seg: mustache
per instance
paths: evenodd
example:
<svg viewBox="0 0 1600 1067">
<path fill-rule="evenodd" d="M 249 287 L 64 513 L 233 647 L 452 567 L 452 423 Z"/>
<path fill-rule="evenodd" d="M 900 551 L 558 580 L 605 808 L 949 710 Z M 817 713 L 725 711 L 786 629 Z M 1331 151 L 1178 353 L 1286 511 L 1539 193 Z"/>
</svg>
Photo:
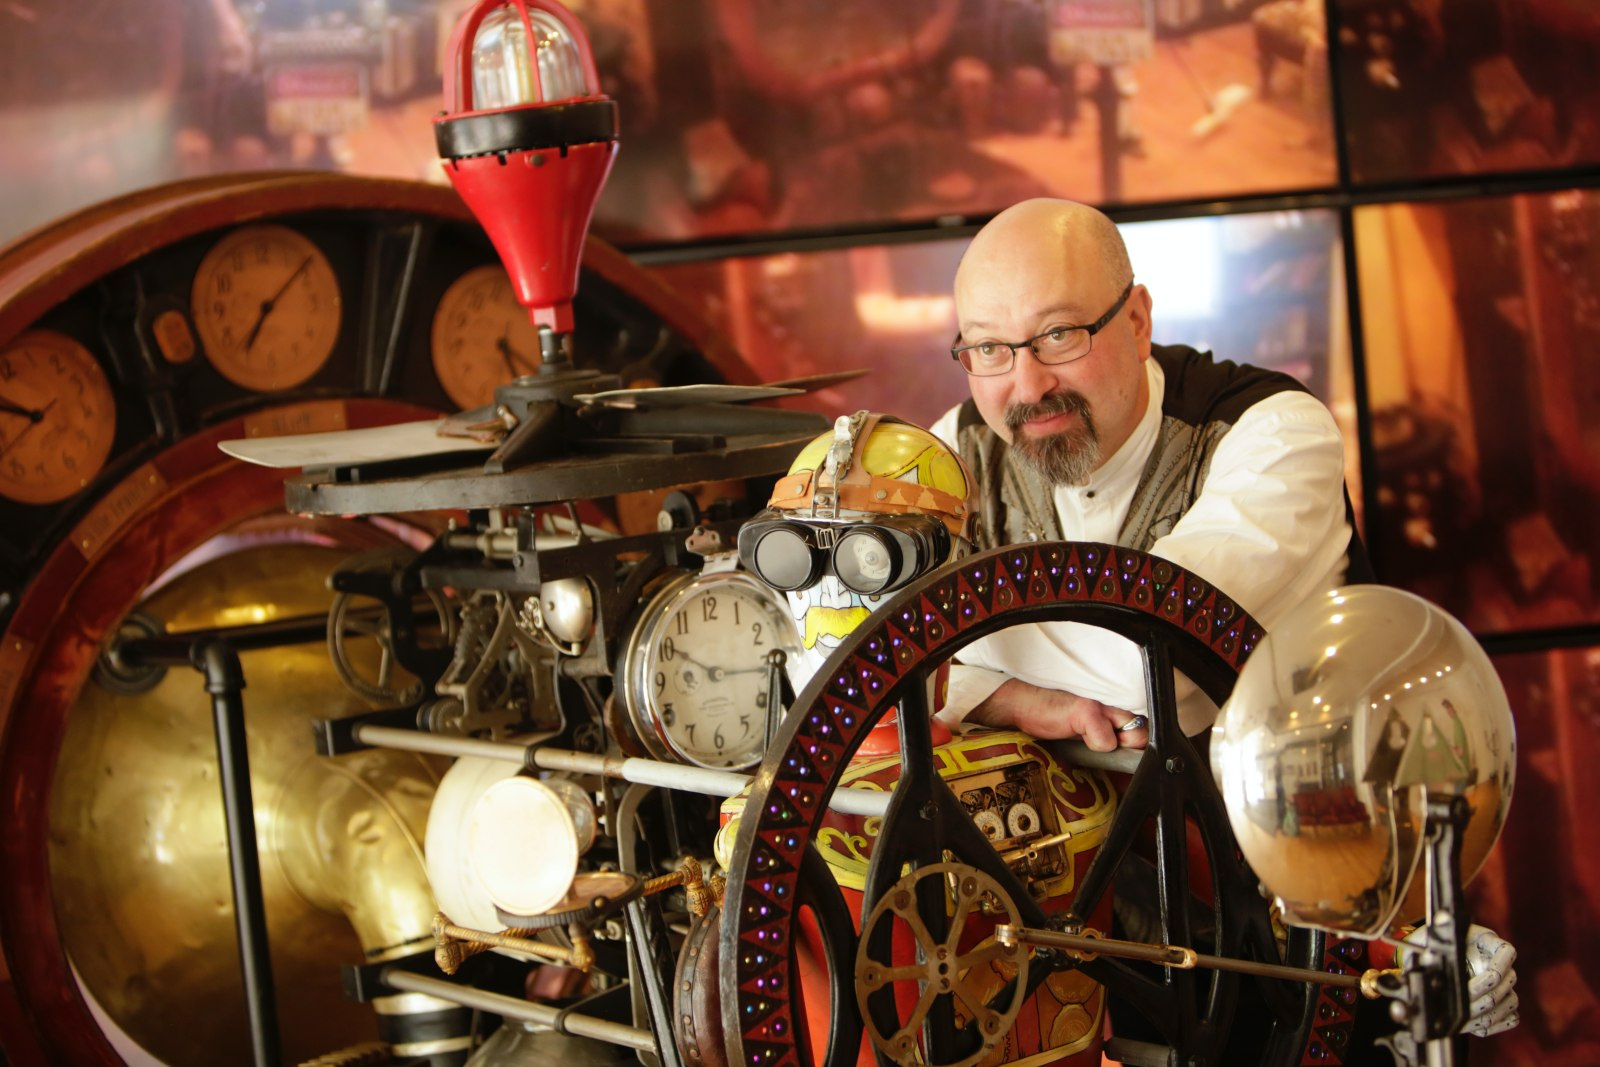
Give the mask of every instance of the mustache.
<svg viewBox="0 0 1600 1067">
<path fill-rule="evenodd" d="M 1005 412 L 1005 422 L 1008 429 L 1014 431 L 1027 422 L 1068 413 L 1076 414 L 1087 423 L 1091 422 L 1090 405 L 1082 394 L 1070 390 L 1065 392 L 1048 394 L 1037 403 L 1009 405 Z"/>
</svg>

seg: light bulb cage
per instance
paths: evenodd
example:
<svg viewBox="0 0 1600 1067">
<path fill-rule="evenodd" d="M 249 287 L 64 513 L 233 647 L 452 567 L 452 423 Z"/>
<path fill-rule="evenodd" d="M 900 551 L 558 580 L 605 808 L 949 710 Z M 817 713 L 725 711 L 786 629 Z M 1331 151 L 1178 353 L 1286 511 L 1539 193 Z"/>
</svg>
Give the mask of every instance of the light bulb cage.
<svg viewBox="0 0 1600 1067">
<path fill-rule="evenodd" d="M 614 142 L 619 134 L 617 104 L 601 92 L 554 101 L 531 101 L 498 108 L 476 110 L 473 80 L 473 56 L 479 30 L 486 16 L 502 8 L 514 8 L 521 22 L 529 49 L 536 50 L 537 35 L 528 10 L 535 9 L 550 15 L 566 30 L 577 52 L 586 87 L 598 87 L 599 79 L 586 33 L 576 18 L 555 0 L 482 0 L 456 24 L 449 45 L 454 74 L 443 79 L 444 111 L 433 123 L 439 156 L 451 160 L 538 150 L 556 150 L 563 154 L 574 145 Z M 529 74 L 544 89 L 536 55 L 529 55 Z"/>
</svg>

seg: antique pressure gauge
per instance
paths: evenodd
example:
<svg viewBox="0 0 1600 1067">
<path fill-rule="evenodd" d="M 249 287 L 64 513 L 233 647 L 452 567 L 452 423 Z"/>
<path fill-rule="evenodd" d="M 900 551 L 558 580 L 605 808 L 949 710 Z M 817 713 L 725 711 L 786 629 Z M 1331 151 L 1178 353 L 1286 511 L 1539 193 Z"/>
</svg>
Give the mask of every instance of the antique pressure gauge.
<svg viewBox="0 0 1600 1067">
<path fill-rule="evenodd" d="M 341 305 L 337 279 L 326 256 L 312 241 L 292 229 L 275 225 L 256 225 L 237 229 L 224 238 L 201 260 L 192 285 L 191 312 L 206 354 L 218 371 L 235 384 L 257 391 L 274 391 L 302 384 L 321 368 L 333 351 L 340 329 Z"/>
<path fill-rule="evenodd" d="M 659 758 L 715 769 L 748 767 L 760 761 L 765 744 L 767 715 L 777 697 L 769 692 L 768 652 L 780 648 L 792 659 L 799 651 L 799 637 L 784 604 L 769 588 L 740 570 L 684 576 L 666 584 L 648 600 L 624 650 L 618 682 L 631 724 L 649 751 Z"/>
<path fill-rule="evenodd" d="M 534 374 L 540 361 L 539 335 L 526 310 L 518 301 L 504 267 L 488 263 L 466 272 L 447 288 L 435 312 L 432 325 L 431 353 L 434 369 L 448 397 L 465 410 L 493 402 L 495 387 L 521 376 Z"/>
<path fill-rule="evenodd" d="M 78 341 L 56 331 L 42 329 L 26 332 L 0 352 L 0 495 L 26 504 L 48 504 L 63 500 L 87 486 L 104 465 L 114 439 L 116 410 L 110 385 L 96 360 Z"/>
</svg>

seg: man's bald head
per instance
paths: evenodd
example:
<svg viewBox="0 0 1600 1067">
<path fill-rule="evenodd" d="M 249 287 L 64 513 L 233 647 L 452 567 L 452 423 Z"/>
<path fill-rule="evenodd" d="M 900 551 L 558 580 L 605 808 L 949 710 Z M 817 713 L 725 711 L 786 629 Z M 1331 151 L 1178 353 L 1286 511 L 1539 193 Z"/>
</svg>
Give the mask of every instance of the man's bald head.
<svg viewBox="0 0 1600 1067">
<path fill-rule="evenodd" d="M 962 258 L 955 277 L 956 298 L 959 306 L 963 289 L 999 273 L 1002 277 L 1014 271 L 1035 271 L 1042 260 L 1055 260 L 1056 269 L 1093 269 L 1119 290 L 1133 273 L 1126 246 L 1115 224 L 1103 213 L 1088 205 L 1068 200 L 1040 198 L 1021 202 L 999 213 L 974 236 Z"/>
</svg>

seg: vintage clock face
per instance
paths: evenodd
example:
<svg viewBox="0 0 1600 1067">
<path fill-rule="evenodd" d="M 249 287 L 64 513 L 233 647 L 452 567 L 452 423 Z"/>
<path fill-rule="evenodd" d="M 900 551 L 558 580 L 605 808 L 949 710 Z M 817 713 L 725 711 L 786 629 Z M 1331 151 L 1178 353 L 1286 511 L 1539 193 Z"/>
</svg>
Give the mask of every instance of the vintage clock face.
<svg viewBox="0 0 1600 1067">
<path fill-rule="evenodd" d="M 495 386 L 535 372 L 540 360 L 539 334 L 526 309 L 517 300 L 509 278 L 502 266 L 487 263 L 466 272 L 447 289 L 434 315 L 431 340 L 432 364 L 446 394 L 464 410 L 493 402 Z"/>
<path fill-rule="evenodd" d="M 0 353 L 0 495 L 27 504 L 47 504 L 63 500 L 87 486 L 104 465 L 115 435 L 115 406 L 109 382 L 93 356 L 76 340 L 52 330 L 39 329 L 22 334 Z"/>
<path fill-rule="evenodd" d="M 201 261 L 192 284 L 191 311 L 207 356 L 222 375 L 242 387 L 263 392 L 289 388 L 305 382 L 328 360 L 337 340 L 342 315 L 338 283 L 328 259 L 312 241 L 292 229 L 272 224 L 239 228 L 222 239 Z"/>
<path fill-rule="evenodd" d="M 659 758 L 719 769 L 751 766 L 760 760 L 765 746 L 767 717 L 777 698 L 769 690 L 768 652 L 781 648 L 792 660 L 799 650 L 799 636 L 781 600 L 767 587 L 739 570 L 681 578 L 663 587 L 647 604 L 625 650 L 619 679 L 631 724 L 649 750 Z"/>
</svg>

